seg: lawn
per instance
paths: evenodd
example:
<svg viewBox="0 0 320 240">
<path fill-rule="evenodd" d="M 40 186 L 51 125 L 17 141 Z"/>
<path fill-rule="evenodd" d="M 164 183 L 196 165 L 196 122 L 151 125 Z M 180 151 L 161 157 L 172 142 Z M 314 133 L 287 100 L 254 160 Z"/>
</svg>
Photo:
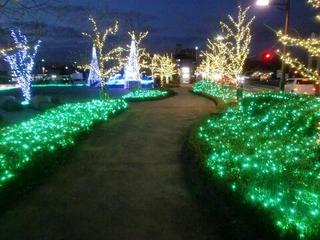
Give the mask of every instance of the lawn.
<svg viewBox="0 0 320 240">
<path fill-rule="evenodd" d="M 215 179 L 220 180 L 225 184 L 243 200 L 270 213 L 275 225 L 285 234 L 295 232 L 299 238 L 309 238 L 318 236 L 320 225 L 319 219 L 320 213 L 320 164 L 319 160 L 320 146 L 319 124 L 320 118 L 320 99 L 312 97 L 277 93 L 259 93 L 245 97 L 236 107 L 230 108 L 224 113 L 219 115 L 210 117 L 200 124 L 196 131 L 196 138 L 200 147 L 203 163 Z M 219 87 L 214 86 L 203 93 L 216 95 L 216 91 Z M 225 93 L 218 93 L 216 97 L 221 97 Z M 233 92 L 226 92 L 227 96 Z M 228 96 L 223 99 L 230 99 Z"/>
</svg>

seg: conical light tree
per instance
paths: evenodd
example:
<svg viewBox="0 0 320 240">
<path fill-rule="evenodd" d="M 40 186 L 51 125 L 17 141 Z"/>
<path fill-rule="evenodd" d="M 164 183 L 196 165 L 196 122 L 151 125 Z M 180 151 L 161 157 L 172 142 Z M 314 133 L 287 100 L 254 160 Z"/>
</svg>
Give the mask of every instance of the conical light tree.
<svg viewBox="0 0 320 240">
<path fill-rule="evenodd" d="M 122 54 L 124 49 L 120 47 L 113 48 L 107 41 L 111 35 L 115 35 L 118 31 L 118 23 L 117 21 L 110 27 L 105 28 L 103 31 L 99 30 L 94 18 L 90 16 L 89 21 L 92 26 L 92 34 L 86 33 L 81 33 L 85 36 L 89 37 L 92 41 L 97 50 L 98 59 L 99 67 L 95 73 L 100 76 L 100 82 L 101 92 L 104 93 L 105 91 L 105 86 L 107 79 L 119 72 L 123 67 L 123 59 Z M 90 70 L 90 65 L 87 65 L 83 67 Z"/>
<path fill-rule="evenodd" d="M 34 66 L 34 59 L 38 51 L 41 42 L 40 40 L 32 47 L 30 47 L 29 42 L 26 36 L 22 34 L 20 30 L 15 31 L 13 29 L 11 32 L 11 36 L 13 40 L 15 47 L 8 50 L 2 50 L 1 53 L 4 56 L 4 60 L 9 63 L 11 71 L 12 80 L 16 81 L 22 90 L 23 95 L 24 99 L 23 104 L 28 104 L 31 99 L 31 89 L 32 73 Z"/>
<path fill-rule="evenodd" d="M 133 41 L 134 41 L 136 49 L 138 62 L 139 66 L 139 70 L 142 69 L 148 69 L 150 64 L 151 59 L 150 55 L 147 51 L 146 48 L 141 47 L 142 43 L 143 40 L 147 37 L 149 33 L 149 31 L 136 33 L 136 32 L 133 31 L 128 33 L 132 40 Z M 127 48 L 129 52 L 131 48 L 132 47 L 128 45 Z"/>
<path fill-rule="evenodd" d="M 140 66 L 138 60 L 138 53 L 137 51 L 135 39 L 133 38 L 131 42 L 130 49 L 130 51 L 128 59 L 124 69 L 124 80 L 127 81 L 139 81 L 140 79 Z"/>
<path fill-rule="evenodd" d="M 304 50 L 312 57 L 320 57 L 320 38 L 318 37 L 304 38 L 306 39 L 300 38 L 296 38 L 286 35 L 279 31 L 277 34 L 280 42 L 286 45 L 290 45 L 290 47 L 294 47 L 299 48 Z M 304 76 L 310 79 L 310 80 L 314 80 L 320 82 L 320 75 L 318 71 L 308 67 L 301 61 L 297 58 L 293 57 L 291 53 L 283 54 L 279 53 L 281 57 L 281 59 L 291 67 L 296 69 Z M 320 10 L 320 1 L 316 0 L 308 0 L 308 3 L 312 5 L 316 9 Z"/>
<path fill-rule="evenodd" d="M 90 86 L 94 85 L 97 82 L 101 82 L 100 75 L 99 65 L 98 60 L 96 49 L 96 48 L 93 44 L 92 54 L 92 58 L 90 66 L 90 70 L 89 74 L 88 81 L 87 85 Z"/>
</svg>

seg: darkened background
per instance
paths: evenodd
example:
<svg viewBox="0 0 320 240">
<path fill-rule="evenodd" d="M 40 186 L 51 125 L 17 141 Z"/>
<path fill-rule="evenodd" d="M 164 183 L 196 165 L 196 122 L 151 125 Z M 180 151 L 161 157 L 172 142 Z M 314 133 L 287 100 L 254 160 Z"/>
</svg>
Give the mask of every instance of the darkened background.
<svg viewBox="0 0 320 240">
<path fill-rule="evenodd" d="M 144 45 L 152 52 L 167 52 L 174 51 L 176 44 L 180 43 L 185 47 L 193 47 L 198 46 L 204 49 L 207 38 L 219 33 L 219 20 L 226 20 L 228 14 L 236 15 L 238 3 L 245 7 L 252 4 L 251 14 L 256 16 L 253 32 L 254 36 L 254 41 L 252 49 L 252 57 L 259 56 L 260 52 L 275 45 L 276 41 L 274 34 L 266 25 L 278 30 L 282 28 L 284 21 L 284 11 L 274 8 L 260 9 L 254 6 L 254 0 L 245 0 L 241 1 L 231 0 L 123 0 L 59 0 L 50 2 L 47 6 L 37 10 L 32 10 L 26 14 L 8 18 L 2 15 L 0 19 L 2 31 L 0 39 L 2 47 L 6 45 L 10 37 L 6 34 L 11 27 L 20 27 L 22 31 L 33 37 L 42 39 L 43 43 L 40 52 L 40 57 L 45 58 L 49 62 L 65 62 L 84 61 L 89 58 L 91 45 L 90 41 L 82 36 L 81 32 L 91 30 L 87 19 L 90 14 L 97 19 L 98 25 L 105 26 L 116 19 L 120 21 L 120 31 L 118 36 L 111 40 L 111 44 L 125 44 L 130 41 L 126 31 L 133 30 L 140 31 L 149 30 L 150 34 Z M 313 32 L 319 32 L 319 25 L 314 20 L 314 11 L 307 5 L 305 0 L 292 0 L 291 33 L 297 36 L 308 36 Z"/>
</svg>

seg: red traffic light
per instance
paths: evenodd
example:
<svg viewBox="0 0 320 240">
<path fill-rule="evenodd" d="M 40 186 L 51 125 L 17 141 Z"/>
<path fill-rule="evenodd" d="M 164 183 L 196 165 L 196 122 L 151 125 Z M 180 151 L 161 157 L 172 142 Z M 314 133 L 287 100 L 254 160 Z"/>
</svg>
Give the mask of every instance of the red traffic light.
<svg viewBox="0 0 320 240">
<path fill-rule="evenodd" d="M 275 53 L 272 51 L 271 51 L 267 50 L 269 51 L 264 51 L 262 54 L 262 60 L 267 62 L 272 61 L 275 57 Z"/>
</svg>

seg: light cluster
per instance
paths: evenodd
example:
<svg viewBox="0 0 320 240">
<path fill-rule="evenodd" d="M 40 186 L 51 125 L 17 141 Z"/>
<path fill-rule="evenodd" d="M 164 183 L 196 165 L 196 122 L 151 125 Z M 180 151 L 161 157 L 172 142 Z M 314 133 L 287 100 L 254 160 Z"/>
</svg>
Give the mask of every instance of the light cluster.
<svg viewBox="0 0 320 240">
<path fill-rule="evenodd" d="M 100 78 L 100 86 L 103 92 L 106 83 L 106 79 L 110 78 L 121 70 L 123 66 L 123 59 L 122 54 L 124 49 L 120 47 L 111 47 L 111 44 L 108 45 L 107 39 L 111 36 L 116 35 L 119 29 L 117 20 L 111 27 L 107 27 L 104 31 L 100 31 L 94 18 L 89 16 L 89 22 L 91 22 L 93 34 L 85 33 L 81 33 L 85 36 L 88 37 L 93 41 L 94 49 L 96 49 L 97 53 L 96 52 L 98 65 L 99 66 L 91 65 L 80 66 L 85 69 L 89 69 L 95 72 Z"/>
<path fill-rule="evenodd" d="M 79 134 L 92 128 L 95 122 L 107 120 L 115 114 L 127 108 L 127 103 L 123 100 L 118 100 L 100 101 L 94 100 L 94 101 L 83 103 L 67 104 L 53 109 L 28 121 L 0 129 L 0 188 L 4 186 L 7 181 L 15 176 L 20 169 L 27 169 L 28 163 L 32 162 L 38 153 L 54 152 L 74 144 L 75 139 Z"/>
<path fill-rule="evenodd" d="M 220 98 L 227 102 L 233 102 L 237 101 L 237 89 L 234 87 L 226 85 L 220 84 L 216 84 L 212 82 L 209 80 L 204 80 L 195 84 L 193 88 L 193 92 L 198 93 L 205 94 L 214 97 Z M 251 93 L 244 91 L 244 96 L 247 96 Z"/>
<path fill-rule="evenodd" d="M 26 36 L 22 34 L 20 30 L 15 31 L 13 29 L 11 32 L 11 36 L 16 47 L 9 50 L 2 50 L 1 53 L 4 57 L 4 60 L 9 63 L 11 70 L 11 76 L 13 80 L 17 82 L 22 91 L 24 99 L 24 103 L 28 104 L 31 99 L 31 89 L 32 73 L 34 65 L 34 59 L 36 55 L 41 42 L 42 41 L 38 41 L 34 47 L 30 47 L 28 40 Z"/>
<path fill-rule="evenodd" d="M 319 10 L 320 8 L 320 1 L 318 0 L 308 0 L 308 2 L 313 8 L 314 6 L 314 8 Z M 320 15 L 319 13 L 316 17 L 316 19 L 320 21 Z"/>
<path fill-rule="evenodd" d="M 149 100 L 161 98 L 168 96 L 168 91 L 164 90 L 159 90 L 155 89 L 145 90 L 141 89 L 128 93 L 127 95 L 123 96 L 123 99 L 128 100 L 133 100 L 131 101 L 138 100 L 136 101 L 143 100 Z"/>
<path fill-rule="evenodd" d="M 174 75 L 178 73 L 177 69 L 177 65 L 173 60 L 173 56 L 168 54 L 164 54 L 162 55 L 158 54 L 154 54 L 152 57 L 150 66 L 149 67 L 151 70 L 152 76 L 155 77 L 159 76 L 161 83 L 161 87 L 163 87 L 165 83 L 169 83 L 172 79 Z"/>
<path fill-rule="evenodd" d="M 260 93 L 244 97 L 238 107 L 230 109 L 220 116 L 211 118 L 202 123 L 197 132 L 198 139 L 206 144 L 209 150 L 203 156 L 209 156 L 205 160 L 207 166 L 216 177 L 223 179 L 229 185 L 231 190 L 240 193 L 247 201 L 265 209 L 270 212 L 273 217 L 275 225 L 285 232 L 296 231 L 301 239 L 319 235 L 320 224 L 319 220 L 320 212 L 320 164 L 319 159 L 320 145 L 317 127 L 320 120 L 320 100 L 311 96 L 301 96 L 293 94 L 271 93 Z"/>
<path fill-rule="evenodd" d="M 310 57 L 316 57 L 316 58 L 320 57 L 320 38 L 315 36 L 308 38 L 302 39 L 304 38 L 296 38 L 286 35 L 280 31 L 276 33 L 280 42 L 291 47 L 301 48 L 301 49 L 305 50 Z M 320 82 L 320 75 L 318 71 L 306 65 L 301 61 L 294 57 L 290 53 L 284 54 L 279 52 L 281 59 L 287 64 L 291 67 L 297 69 L 303 76 L 308 78 L 312 80 Z M 320 9 L 320 4 L 319 0 L 308 0 L 308 3 L 312 5 L 315 9 Z M 319 16 L 318 17 L 320 20 Z"/>
<path fill-rule="evenodd" d="M 128 33 L 135 45 L 136 51 L 137 56 L 135 57 L 137 58 L 139 71 L 142 69 L 148 69 L 151 59 L 150 55 L 147 51 L 146 48 L 141 47 L 141 44 L 144 39 L 149 35 L 149 31 L 136 33 L 136 32 L 133 31 Z M 127 45 L 127 50 L 130 54 L 132 47 L 131 45 Z"/>
<path fill-rule="evenodd" d="M 249 7 L 244 10 L 239 6 L 239 10 L 237 18 L 235 18 L 230 15 L 228 16 L 229 22 L 220 22 L 222 35 L 217 37 L 212 40 L 208 39 L 207 50 L 203 54 L 205 58 L 199 68 L 197 73 L 208 79 L 216 81 L 219 80 L 227 81 L 237 86 L 241 83 L 241 78 L 243 73 L 245 62 L 249 56 L 252 39 L 251 27 L 255 17 L 249 17 Z"/>
</svg>

